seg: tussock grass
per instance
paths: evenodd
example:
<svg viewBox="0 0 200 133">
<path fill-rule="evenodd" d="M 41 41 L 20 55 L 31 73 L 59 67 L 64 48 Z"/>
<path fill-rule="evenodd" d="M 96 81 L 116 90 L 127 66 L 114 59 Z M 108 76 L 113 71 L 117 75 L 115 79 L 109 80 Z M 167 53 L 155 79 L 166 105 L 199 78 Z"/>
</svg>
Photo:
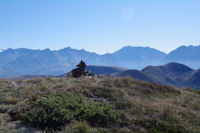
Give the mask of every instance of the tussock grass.
<svg viewBox="0 0 200 133">
<path fill-rule="evenodd" d="M 115 78 L 105 77 L 101 78 L 95 77 L 90 79 L 82 77 L 77 79 L 64 77 L 65 78 L 58 78 L 48 77 L 47 79 L 39 78 L 20 81 L 16 81 L 17 86 L 13 86 L 12 81 L 4 80 L 0 80 L 0 125 L 0 130 L 11 131 L 21 131 L 21 128 L 16 128 L 17 125 L 12 123 L 21 122 L 22 129 L 31 123 L 27 124 L 27 117 L 24 117 L 25 115 L 31 118 L 27 113 L 30 113 L 34 109 L 39 108 L 41 104 L 48 103 L 52 100 L 54 95 L 61 94 L 78 95 L 84 99 L 86 99 L 93 103 L 108 105 L 113 111 L 118 113 L 119 115 L 114 124 L 108 124 L 108 126 L 101 126 L 101 124 L 91 124 L 94 123 L 87 119 L 80 119 L 74 118 L 67 122 L 63 121 L 63 124 L 59 125 L 60 129 L 53 128 L 55 132 L 68 132 L 72 133 L 87 132 L 102 133 L 106 132 L 111 133 L 126 133 L 130 132 L 143 133 L 149 132 L 172 133 L 192 132 L 196 133 L 200 132 L 200 91 L 195 90 L 188 88 L 181 90 L 168 86 L 159 85 L 154 83 L 149 83 L 136 80 L 129 78 Z M 39 104 L 32 104 L 33 101 L 37 101 L 44 97 L 50 97 Z M 58 107 L 63 105 L 62 101 Z M 44 131 L 48 129 L 40 128 Z M 65 101 L 68 101 L 64 98 L 61 98 Z M 55 99 L 51 102 L 54 103 Z M 62 115 L 67 116 L 65 113 Z M 77 104 L 71 104 L 74 106 Z M 38 115 L 42 113 L 38 113 Z"/>
</svg>

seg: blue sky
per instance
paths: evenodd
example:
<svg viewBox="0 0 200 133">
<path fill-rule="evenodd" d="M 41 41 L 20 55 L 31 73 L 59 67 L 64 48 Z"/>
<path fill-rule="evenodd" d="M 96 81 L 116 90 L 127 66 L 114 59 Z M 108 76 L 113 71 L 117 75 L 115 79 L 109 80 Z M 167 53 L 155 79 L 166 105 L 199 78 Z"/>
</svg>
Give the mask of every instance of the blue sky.
<svg viewBox="0 0 200 133">
<path fill-rule="evenodd" d="M 70 46 L 73 48 L 84 49 L 102 54 L 108 52 L 112 52 L 126 45 L 137 46 L 148 46 L 167 52 L 171 51 L 181 45 L 200 45 L 200 0 L 122 0 L 0 0 L 0 49 L 25 47 L 23 48 L 42 49 L 48 48 L 53 49 L 58 49 Z"/>
</svg>

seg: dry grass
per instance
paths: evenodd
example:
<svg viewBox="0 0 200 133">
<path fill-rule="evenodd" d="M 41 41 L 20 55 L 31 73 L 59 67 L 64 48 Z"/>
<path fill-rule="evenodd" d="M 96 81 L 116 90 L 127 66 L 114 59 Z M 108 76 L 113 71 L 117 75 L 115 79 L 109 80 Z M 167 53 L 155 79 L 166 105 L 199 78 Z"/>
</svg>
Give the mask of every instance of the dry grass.
<svg viewBox="0 0 200 133">
<path fill-rule="evenodd" d="M 81 94 L 91 100 L 98 102 L 103 102 L 111 105 L 113 109 L 120 113 L 120 118 L 117 126 L 112 128 L 93 127 L 84 122 L 75 122 L 65 126 L 62 131 L 56 131 L 59 132 L 65 132 L 68 130 L 71 132 L 77 132 L 76 127 L 89 132 L 135 132 L 168 132 L 172 131 L 176 133 L 175 129 L 183 129 L 182 132 L 200 132 L 200 91 L 189 89 L 180 90 L 167 86 L 163 86 L 153 83 L 148 83 L 139 81 L 129 78 L 106 78 L 108 77 L 101 78 L 95 77 L 90 79 L 86 78 L 81 78 L 77 79 L 71 78 L 55 78 L 49 77 L 45 79 L 40 78 L 21 81 L 16 81 L 17 86 L 13 85 L 12 81 L 4 80 L 0 80 L 0 132 L 13 131 L 23 131 L 21 130 L 27 126 L 23 125 L 16 128 L 16 124 L 12 124 L 19 120 L 18 119 L 10 118 L 9 113 L 13 110 L 19 110 L 23 108 L 30 99 L 36 99 L 40 96 L 50 94 L 57 92 L 71 92 Z M 165 131 L 156 127 L 157 125 L 167 130 Z"/>
</svg>

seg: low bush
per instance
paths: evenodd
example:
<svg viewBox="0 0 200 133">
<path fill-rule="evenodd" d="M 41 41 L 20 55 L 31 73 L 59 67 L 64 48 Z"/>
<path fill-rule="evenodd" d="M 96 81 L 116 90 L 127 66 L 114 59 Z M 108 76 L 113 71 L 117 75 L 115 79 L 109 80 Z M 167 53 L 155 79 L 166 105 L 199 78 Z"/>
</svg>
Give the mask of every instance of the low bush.
<svg viewBox="0 0 200 133">
<path fill-rule="evenodd" d="M 118 113 L 115 112 L 109 105 L 92 101 L 82 96 L 74 94 L 64 93 L 66 94 L 62 94 L 58 93 L 60 94 L 55 94 L 43 96 L 31 102 L 32 109 L 28 111 L 25 112 L 24 115 L 23 119 L 25 123 L 30 124 L 31 126 L 43 129 L 47 128 L 50 129 L 57 129 L 63 125 L 64 125 L 68 124 L 74 120 L 80 120 L 87 121 L 92 125 L 104 127 L 110 126 L 115 124 L 118 118 Z"/>
</svg>

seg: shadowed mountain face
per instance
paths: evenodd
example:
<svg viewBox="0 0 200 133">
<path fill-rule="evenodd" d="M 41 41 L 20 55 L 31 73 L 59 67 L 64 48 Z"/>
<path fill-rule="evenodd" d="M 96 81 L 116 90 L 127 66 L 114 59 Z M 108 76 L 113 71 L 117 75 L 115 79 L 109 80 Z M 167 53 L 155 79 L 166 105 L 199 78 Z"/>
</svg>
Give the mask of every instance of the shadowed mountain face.
<svg viewBox="0 0 200 133">
<path fill-rule="evenodd" d="M 129 76 L 139 80 L 155 82 L 161 84 L 169 85 L 181 88 L 184 87 L 190 87 L 198 89 L 200 89 L 200 70 L 194 70 L 184 65 L 176 63 L 171 63 L 161 66 L 149 66 L 140 71 L 134 70 L 127 70 L 111 74 L 111 75 L 120 77 Z"/>
<path fill-rule="evenodd" d="M 191 72 L 189 76 L 184 78 L 186 79 L 184 80 L 188 81 L 187 82 L 188 87 L 189 85 L 195 88 L 196 87 L 200 88 L 200 69 L 192 72 Z"/>
<path fill-rule="evenodd" d="M 127 70 L 119 72 L 110 74 L 113 76 L 121 77 L 125 77 L 128 76 L 129 77 L 133 77 L 133 78 L 145 81 L 152 81 L 152 80 L 149 76 L 142 72 L 138 70 Z"/>
<path fill-rule="evenodd" d="M 107 54 L 101 55 L 83 50 L 78 50 L 70 48 L 70 47 L 59 50 L 52 50 L 48 49 L 42 50 L 32 50 L 23 48 L 17 49 L 9 49 L 0 51 L 0 77 L 9 77 L 25 75 L 60 75 L 64 73 L 68 72 L 75 67 L 75 66 L 80 60 L 84 60 L 88 65 L 97 66 L 117 66 L 126 68 L 131 69 L 136 69 L 140 70 L 148 66 L 155 66 L 165 64 L 169 62 L 176 62 L 186 64 L 190 67 L 195 68 L 195 69 L 200 68 L 200 52 L 200 46 L 191 46 L 187 47 L 183 46 L 178 48 L 170 53 L 168 55 L 158 50 L 147 47 L 135 47 L 127 46 L 111 54 Z M 179 74 L 178 71 L 183 69 L 173 70 Z M 104 69 L 101 68 L 101 73 L 103 73 Z M 104 71 L 109 71 L 108 69 Z"/>
<path fill-rule="evenodd" d="M 120 72 L 124 70 L 123 68 L 110 67 L 100 66 L 88 66 L 87 65 L 86 70 L 88 70 L 95 74 L 100 75 L 104 75 L 108 76 L 113 73 Z"/>
</svg>

